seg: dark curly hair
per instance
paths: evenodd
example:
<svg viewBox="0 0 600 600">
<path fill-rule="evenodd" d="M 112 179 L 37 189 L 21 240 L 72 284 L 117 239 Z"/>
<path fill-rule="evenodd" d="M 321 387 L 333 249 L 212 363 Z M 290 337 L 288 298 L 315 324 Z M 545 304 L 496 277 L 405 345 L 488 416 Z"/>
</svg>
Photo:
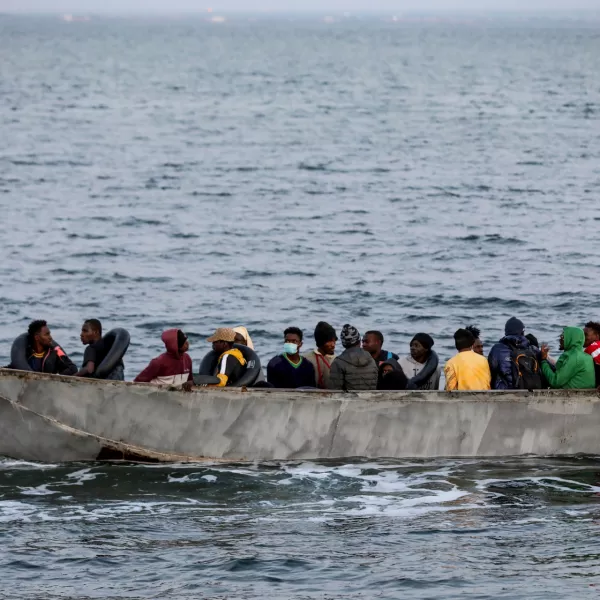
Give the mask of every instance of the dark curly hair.
<svg viewBox="0 0 600 600">
<path fill-rule="evenodd" d="M 35 320 L 31 322 L 28 328 L 28 338 L 32 341 L 37 334 L 40 333 L 43 327 L 47 326 L 47 322 L 44 320 Z"/>
<path fill-rule="evenodd" d="M 591 321 L 585 324 L 585 328 L 591 329 L 597 334 L 600 336 L 600 323 Z"/>
<path fill-rule="evenodd" d="M 465 326 L 465 330 L 470 332 L 473 336 L 475 340 L 480 338 L 480 333 L 481 333 L 480 329 L 473 325 L 471 325 L 466 327 Z"/>
</svg>

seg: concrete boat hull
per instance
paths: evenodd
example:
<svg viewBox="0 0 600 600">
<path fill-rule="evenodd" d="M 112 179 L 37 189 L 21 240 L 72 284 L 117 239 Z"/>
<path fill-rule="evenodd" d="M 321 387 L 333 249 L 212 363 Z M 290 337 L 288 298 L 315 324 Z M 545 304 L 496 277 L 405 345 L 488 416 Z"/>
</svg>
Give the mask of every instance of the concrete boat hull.
<svg viewBox="0 0 600 600">
<path fill-rule="evenodd" d="M 566 391 L 458 393 L 432 392 L 366 392 L 354 393 L 282 390 L 202 389 L 189 393 L 148 385 L 72 378 L 0 369 L 0 454 L 19 459 L 49 461 L 95 460 L 102 457 L 166 461 L 229 460 L 239 461 L 317 459 L 348 457 L 388 458 L 487 457 L 530 454 L 551 455 L 595 454 L 600 452 L 600 398 L 596 391 Z"/>
</svg>

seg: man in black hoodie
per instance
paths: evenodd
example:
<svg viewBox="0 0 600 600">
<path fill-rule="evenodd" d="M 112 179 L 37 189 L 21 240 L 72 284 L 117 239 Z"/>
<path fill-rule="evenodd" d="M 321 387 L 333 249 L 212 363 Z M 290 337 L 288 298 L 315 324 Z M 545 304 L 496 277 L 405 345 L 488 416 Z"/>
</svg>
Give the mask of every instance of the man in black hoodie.
<svg viewBox="0 0 600 600">
<path fill-rule="evenodd" d="M 360 348 L 361 336 L 357 329 L 347 324 L 342 328 L 341 335 L 342 344 L 345 349 L 343 353 L 336 358 L 331 365 L 329 389 L 349 391 L 372 390 L 377 389 L 378 373 L 378 366 L 369 353 Z"/>
</svg>

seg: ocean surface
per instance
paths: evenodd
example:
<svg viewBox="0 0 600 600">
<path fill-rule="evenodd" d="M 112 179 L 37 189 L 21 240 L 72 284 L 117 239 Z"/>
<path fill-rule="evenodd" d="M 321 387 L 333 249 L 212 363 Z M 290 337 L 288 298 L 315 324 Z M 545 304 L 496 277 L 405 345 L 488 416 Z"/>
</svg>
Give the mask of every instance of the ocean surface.
<svg viewBox="0 0 600 600">
<path fill-rule="evenodd" d="M 452 332 L 467 324 L 479 325 L 486 348 L 500 337 L 507 318 L 518 315 L 532 334 L 556 347 L 561 327 L 600 319 L 597 297 L 600 160 L 600 21 L 596 19 L 470 19 L 436 22 L 393 22 L 383 19 L 235 18 L 216 24 L 198 18 L 94 19 L 88 22 L 65 22 L 56 17 L 0 17 L 0 352 L 0 365 L 8 362 L 11 341 L 35 318 L 47 318 L 54 335 L 76 362 L 83 356 L 78 334 L 84 318 L 100 318 L 106 328 L 125 326 L 133 339 L 125 361 L 128 380 L 162 349 L 160 333 L 177 326 L 189 333 L 195 367 L 209 347 L 204 339 L 218 326 L 246 325 L 263 360 L 280 351 L 285 326 L 303 327 L 308 349 L 317 320 L 384 331 L 387 349 L 403 354 L 416 331 L 432 333 L 442 360 L 452 355 Z M 5 459 L 0 465 L 0 598 L 84 599 L 195 598 L 520 598 L 599 598 L 600 558 L 596 527 L 600 521 L 600 461 L 589 458 L 482 461 L 360 462 L 229 465 L 38 465 Z"/>
</svg>

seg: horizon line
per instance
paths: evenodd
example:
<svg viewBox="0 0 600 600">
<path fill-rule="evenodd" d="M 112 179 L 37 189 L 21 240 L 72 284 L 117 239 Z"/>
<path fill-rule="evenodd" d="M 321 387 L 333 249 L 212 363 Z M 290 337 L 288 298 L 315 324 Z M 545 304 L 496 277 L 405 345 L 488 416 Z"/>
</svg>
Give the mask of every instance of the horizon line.
<svg viewBox="0 0 600 600">
<path fill-rule="evenodd" d="M 187 16 L 230 14 L 255 15 L 275 14 L 284 15 L 327 15 L 338 16 L 346 18 L 365 15 L 395 15 L 399 16 L 416 15 L 451 15 L 455 14 L 486 15 L 521 15 L 525 14 L 540 15 L 563 15 L 567 13 L 575 13 L 584 14 L 595 13 L 600 15 L 600 8 L 593 8 L 589 7 L 579 8 L 566 7 L 560 8 L 513 8 L 509 9 L 455 8 L 451 9 L 419 8 L 412 8 L 399 10 L 385 9 L 329 9 L 325 8 L 313 9 L 300 8 L 296 9 L 268 8 L 243 9 L 239 8 L 216 8 L 207 7 L 198 9 L 136 8 L 118 10 L 112 9 L 104 10 L 100 8 L 88 11 L 82 11 L 77 9 L 61 8 L 44 10 L 15 8 L 6 10 L 0 10 L 0 15 L 34 15 L 38 16 L 71 15 L 91 16 L 98 15 L 106 16 L 115 15 L 166 15 Z"/>
</svg>

